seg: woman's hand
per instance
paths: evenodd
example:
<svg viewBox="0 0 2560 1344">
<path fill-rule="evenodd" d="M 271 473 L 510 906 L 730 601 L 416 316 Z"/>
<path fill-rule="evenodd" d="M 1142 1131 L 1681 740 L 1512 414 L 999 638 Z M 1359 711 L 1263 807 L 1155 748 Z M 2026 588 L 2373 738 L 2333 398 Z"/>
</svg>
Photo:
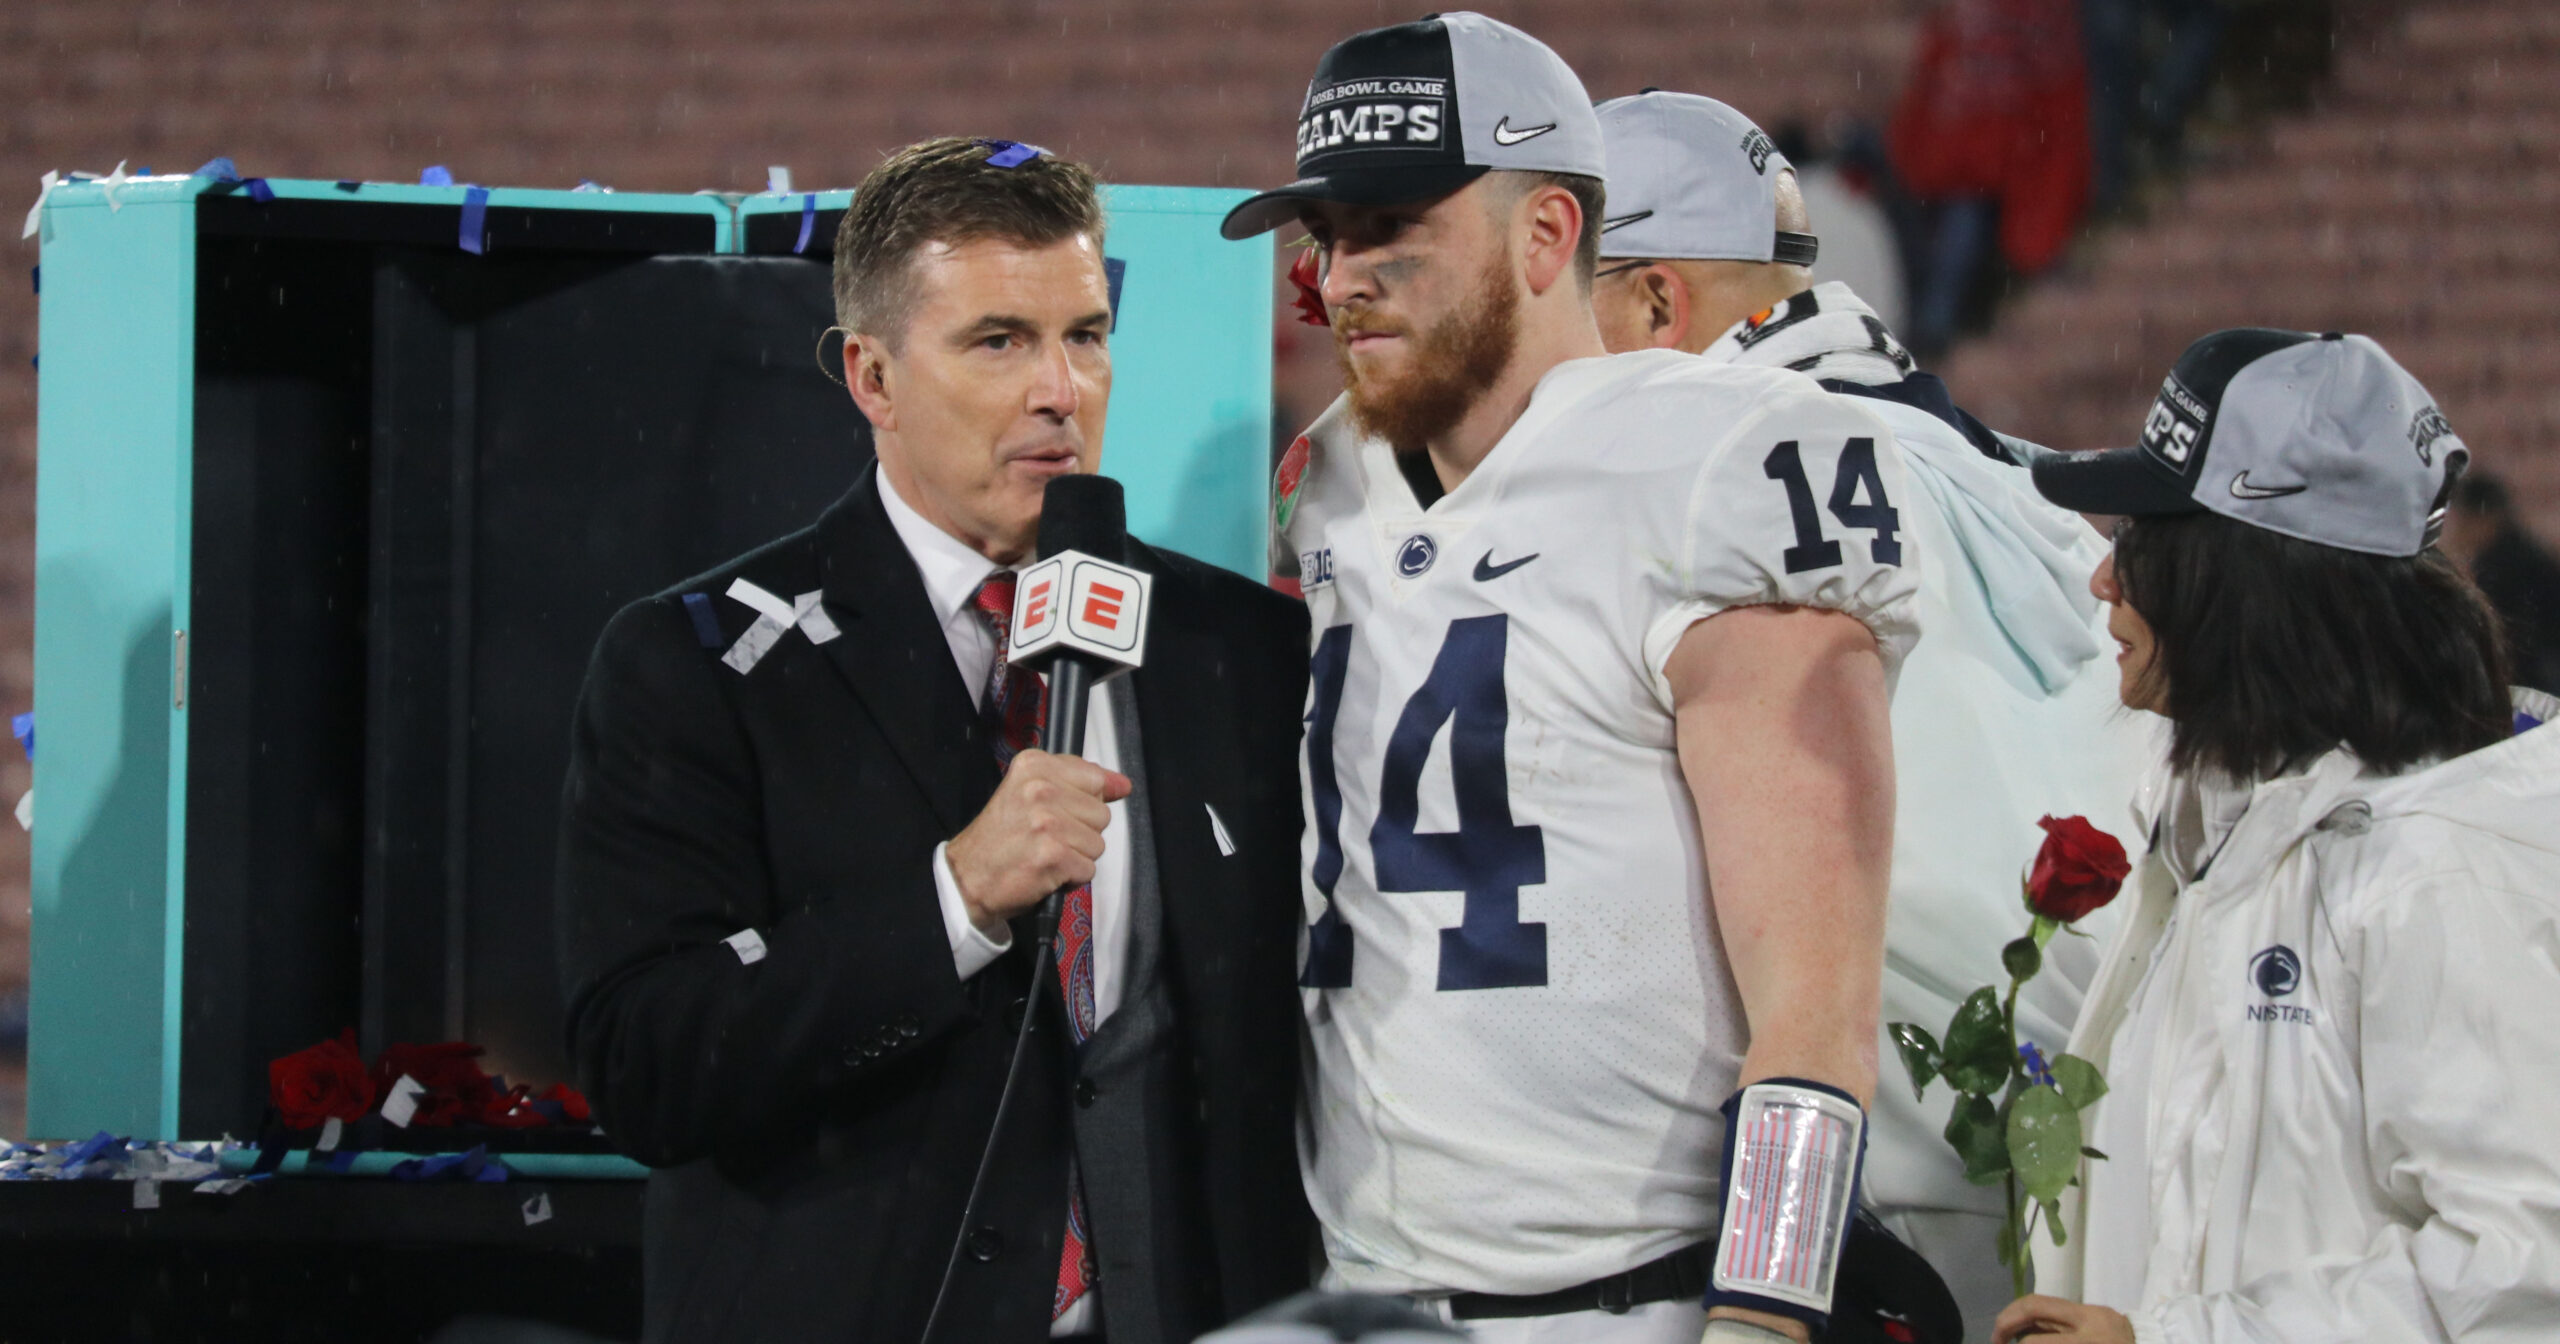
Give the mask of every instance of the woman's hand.
<svg viewBox="0 0 2560 1344">
<path fill-rule="evenodd" d="M 2028 1296 L 2014 1301 L 2002 1311 L 1995 1322 L 1993 1344 L 2007 1344 L 2025 1338 L 2036 1344 L 2136 1344 L 2131 1323 L 2124 1315 L 2106 1307 L 2086 1305 L 2048 1296 Z"/>
</svg>

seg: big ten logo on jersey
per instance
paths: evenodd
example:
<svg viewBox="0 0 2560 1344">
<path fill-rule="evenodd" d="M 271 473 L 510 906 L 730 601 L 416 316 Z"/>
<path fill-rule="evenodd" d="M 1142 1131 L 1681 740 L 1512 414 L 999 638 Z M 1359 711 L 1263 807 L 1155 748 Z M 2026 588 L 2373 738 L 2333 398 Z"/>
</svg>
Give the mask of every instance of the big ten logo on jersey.
<svg viewBox="0 0 2560 1344">
<path fill-rule="evenodd" d="M 1346 147 L 1428 149 L 1442 148 L 1446 117 L 1447 81 L 1439 78 L 1366 78 L 1336 83 L 1309 93 L 1299 128 L 1296 154 L 1302 159 L 1311 154 Z"/>
<path fill-rule="evenodd" d="M 2210 416 L 2210 410 L 2173 376 L 2166 379 L 2146 421 L 2141 444 L 2169 465 L 2182 468 L 2187 464 Z"/>
<path fill-rule="evenodd" d="M 1299 581 L 1302 593 L 1331 584 L 1335 580 L 1333 549 L 1329 546 L 1299 553 Z"/>
</svg>

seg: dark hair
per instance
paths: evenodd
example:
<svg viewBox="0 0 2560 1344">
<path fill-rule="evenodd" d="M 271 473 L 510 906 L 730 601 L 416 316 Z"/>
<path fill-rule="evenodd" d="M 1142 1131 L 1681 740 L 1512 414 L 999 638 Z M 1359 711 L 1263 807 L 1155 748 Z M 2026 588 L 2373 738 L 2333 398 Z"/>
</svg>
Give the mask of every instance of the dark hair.
<svg viewBox="0 0 2560 1344">
<path fill-rule="evenodd" d="M 894 151 L 861 182 L 836 234 L 832 279 L 837 321 L 848 330 L 878 336 L 897 349 L 916 298 L 911 262 L 916 252 L 930 242 L 954 244 L 992 237 L 1040 248 L 1082 233 L 1100 239 L 1105 226 L 1094 174 L 1083 165 L 1043 152 L 1013 167 L 990 166 L 988 160 L 1009 142 L 943 136 Z"/>
<path fill-rule="evenodd" d="M 2264 778 L 2294 761 L 2344 745 L 2369 767 L 2387 773 L 2488 746 L 2512 732 L 2507 656 L 2497 616 L 2470 580 L 2437 550 L 2406 558 L 2364 554 L 2287 537 L 2209 513 L 2127 518 L 2116 531 L 2115 574 L 2124 598 L 2150 628 L 2157 647 L 2148 676 L 2164 681 L 2166 712 L 2173 724 L 2171 764 L 2182 771 L 2210 765 L 2241 779 Z"/>
<path fill-rule="evenodd" d="M 1574 264 L 1576 277 L 1587 291 L 1597 270 L 1605 207 L 1605 186 L 1601 179 L 1586 175 L 1544 171 L 1510 170 L 1507 175 L 1516 180 L 1516 188 L 1508 200 L 1515 202 L 1532 191 L 1546 187 L 1558 187 L 1570 193 L 1581 210 L 1582 223 Z"/>
</svg>

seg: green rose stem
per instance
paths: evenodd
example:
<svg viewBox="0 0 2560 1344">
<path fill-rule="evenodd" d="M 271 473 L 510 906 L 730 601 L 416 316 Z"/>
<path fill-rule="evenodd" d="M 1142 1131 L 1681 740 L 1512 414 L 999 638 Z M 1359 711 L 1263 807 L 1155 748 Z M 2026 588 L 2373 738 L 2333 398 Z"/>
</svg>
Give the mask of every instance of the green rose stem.
<svg viewBox="0 0 2560 1344">
<path fill-rule="evenodd" d="M 1955 1151 L 1970 1183 L 2003 1185 L 2005 1196 L 1998 1251 L 2019 1297 L 2031 1291 L 2030 1246 L 2040 1211 L 2045 1230 L 2058 1247 L 2065 1238 L 2057 1201 L 2076 1180 L 2083 1160 L 2103 1160 L 2106 1155 L 2084 1145 L 2080 1113 L 2107 1092 L 2098 1068 L 2066 1051 L 2047 1060 L 2019 1038 L 2016 1015 L 2020 989 L 2040 972 L 2044 950 L 2055 934 L 2113 900 L 2129 866 L 2119 843 L 2081 818 L 2043 818 L 2038 824 L 2048 835 L 2021 887 L 2031 929 L 2001 947 L 2001 962 L 2009 981 L 2005 995 L 1987 984 L 1966 997 L 1947 1026 L 1944 1043 L 1914 1022 L 1892 1022 L 1887 1029 L 1920 1102 L 1930 1081 L 1943 1077 L 1956 1095 L 1943 1136 Z"/>
<path fill-rule="evenodd" d="M 2023 983 L 2040 969 L 2041 939 L 2035 935 L 2049 936 L 2050 921 L 2039 915 L 2034 922 L 2034 933 L 2018 942 L 2028 944 L 2024 958 L 2012 955 L 2019 943 L 2013 943 L 2003 950 L 2004 967 L 2012 973 L 2002 1008 L 2002 1022 L 2007 1035 L 2013 1066 L 1998 1117 L 2004 1134 L 2020 1088 L 2023 1069 L 2015 1016 L 2017 996 Z M 2014 1297 L 2025 1297 L 2030 1289 L 2029 1237 L 2031 1233 L 2021 1199 L 2014 1160 L 2004 1173 L 2004 1222 Z M 2016 963 L 2022 959 L 2029 964 L 2021 977 Z"/>
</svg>

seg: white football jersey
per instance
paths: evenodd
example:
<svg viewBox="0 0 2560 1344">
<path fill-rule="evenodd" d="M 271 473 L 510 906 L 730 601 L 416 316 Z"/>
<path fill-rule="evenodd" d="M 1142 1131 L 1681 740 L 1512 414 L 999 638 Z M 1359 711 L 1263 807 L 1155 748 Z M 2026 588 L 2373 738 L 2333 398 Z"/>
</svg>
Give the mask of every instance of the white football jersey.
<svg viewBox="0 0 2560 1344">
<path fill-rule="evenodd" d="M 1716 366 L 1673 351 L 1569 361 L 1545 376 L 1524 415 L 1462 484 L 1425 511 L 1382 442 L 1361 438 L 1338 402 L 1284 460 L 1275 517 L 1313 614 L 1313 671 L 1304 762 L 1307 941 L 1302 982 L 1313 1050 L 1302 1164 L 1337 1286 L 1367 1291 L 1541 1293 L 1627 1270 L 1711 1235 L 1719 1220 L 1720 1105 L 1734 1088 L 1747 1034 L 1709 902 L 1694 808 L 1680 766 L 1665 662 L 1690 624 L 1734 605 L 1788 603 L 1840 609 L 1873 629 L 1890 674 L 1912 643 L 1916 555 L 1898 520 L 1905 479 L 1895 439 L 1876 416 L 1793 372 Z"/>
</svg>

